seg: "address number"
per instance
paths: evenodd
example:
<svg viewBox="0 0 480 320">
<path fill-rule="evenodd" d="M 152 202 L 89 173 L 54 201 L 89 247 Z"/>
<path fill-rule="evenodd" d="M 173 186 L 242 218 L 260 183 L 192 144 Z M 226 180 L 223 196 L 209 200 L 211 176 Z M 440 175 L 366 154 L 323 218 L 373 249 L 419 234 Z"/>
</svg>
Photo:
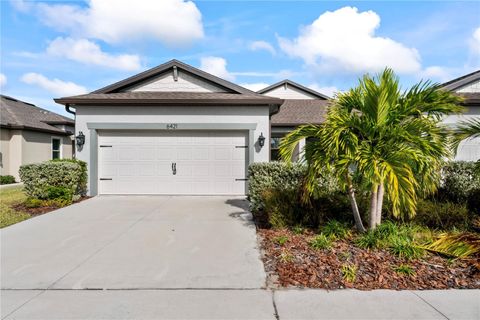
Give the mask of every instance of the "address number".
<svg viewBox="0 0 480 320">
<path fill-rule="evenodd" d="M 172 124 L 167 124 L 166 127 L 167 130 L 173 130 L 177 129 L 178 125 L 175 123 L 170 123 Z"/>
</svg>

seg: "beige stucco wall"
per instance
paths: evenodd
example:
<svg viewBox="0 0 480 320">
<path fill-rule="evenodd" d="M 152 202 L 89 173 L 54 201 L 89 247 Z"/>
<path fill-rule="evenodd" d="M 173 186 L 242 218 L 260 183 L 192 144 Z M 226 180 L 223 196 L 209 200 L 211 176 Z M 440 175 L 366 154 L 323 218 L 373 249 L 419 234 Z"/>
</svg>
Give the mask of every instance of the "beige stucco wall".
<svg viewBox="0 0 480 320">
<path fill-rule="evenodd" d="M 1 175 L 13 175 L 19 181 L 18 171 L 21 165 L 26 164 L 43 162 L 52 159 L 51 143 L 52 137 L 60 138 L 62 142 L 62 158 L 72 158 L 72 145 L 70 136 L 57 136 L 54 134 L 22 130 L 17 130 L 1 129 L 1 148 L 2 158 Z"/>
<path fill-rule="evenodd" d="M 4 175 L 8 174 L 10 165 L 9 157 L 10 153 L 10 130 L 1 128 L 3 129 L 0 129 L 0 175 Z"/>
</svg>

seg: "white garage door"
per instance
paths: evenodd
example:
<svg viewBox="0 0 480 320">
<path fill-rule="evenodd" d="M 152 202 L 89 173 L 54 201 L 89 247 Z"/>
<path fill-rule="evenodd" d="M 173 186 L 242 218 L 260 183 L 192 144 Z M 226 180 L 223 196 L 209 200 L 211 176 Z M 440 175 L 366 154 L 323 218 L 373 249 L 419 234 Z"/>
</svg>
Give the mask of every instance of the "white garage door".
<svg viewBox="0 0 480 320">
<path fill-rule="evenodd" d="M 168 194 L 191 195 L 244 195 L 246 190 L 247 138 L 247 133 L 242 131 L 133 131 L 100 131 L 98 140 L 99 148 L 98 189 L 100 194 Z"/>
</svg>

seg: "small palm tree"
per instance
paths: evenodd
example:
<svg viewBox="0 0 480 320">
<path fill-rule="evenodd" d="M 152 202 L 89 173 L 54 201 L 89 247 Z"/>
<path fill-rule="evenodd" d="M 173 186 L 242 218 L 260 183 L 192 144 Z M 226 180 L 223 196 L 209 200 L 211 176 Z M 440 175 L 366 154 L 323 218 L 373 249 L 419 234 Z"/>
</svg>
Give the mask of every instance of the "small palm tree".
<svg viewBox="0 0 480 320">
<path fill-rule="evenodd" d="M 405 92 L 401 91 L 398 79 L 391 69 L 386 69 L 376 77 L 365 75 L 360 81 L 358 86 L 345 93 L 337 95 L 330 106 L 325 122 L 321 125 L 303 125 L 289 134 L 281 141 L 280 154 L 285 161 L 289 161 L 299 141 L 305 138 L 312 138 L 304 149 L 304 160 L 307 164 L 308 171 L 305 183 L 305 195 L 309 196 L 315 192 L 317 178 L 326 172 L 333 173 L 347 191 L 357 228 L 361 231 L 365 231 L 357 203 L 355 185 L 362 187 L 370 198 L 369 215 L 369 228 L 374 229 L 381 221 L 384 194 L 388 196 L 394 216 L 415 215 L 417 197 L 435 191 L 439 181 L 439 170 L 445 158 L 451 157 L 448 141 L 449 129 L 441 124 L 441 118 L 446 115 L 460 111 L 459 98 L 429 82 L 420 82 Z"/>
</svg>

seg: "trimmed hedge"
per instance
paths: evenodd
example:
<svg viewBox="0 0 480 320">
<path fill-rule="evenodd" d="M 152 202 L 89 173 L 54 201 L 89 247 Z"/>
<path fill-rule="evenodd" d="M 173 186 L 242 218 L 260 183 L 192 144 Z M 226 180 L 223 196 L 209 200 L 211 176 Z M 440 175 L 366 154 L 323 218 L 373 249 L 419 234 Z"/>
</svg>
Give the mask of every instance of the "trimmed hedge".
<svg viewBox="0 0 480 320">
<path fill-rule="evenodd" d="M 248 193 L 250 202 L 250 209 L 255 212 L 263 209 L 265 205 L 263 192 L 270 190 L 276 190 L 295 191 L 299 189 L 302 181 L 306 173 L 306 166 L 296 163 L 274 162 L 265 163 L 254 163 L 250 165 L 248 170 L 249 182 L 249 189 Z"/>
<path fill-rule="evenodd" d="M 70 197 L 84 195 L 86 191 L 86 164 L 78 160 L 57 160 L 55 161 L 47 161 L 42 163 L 25 165 L 21 166 L 19 171 L 21 179 L 24 184 L 24 190 L 29 197 L 40 199 L 51 199 L 56 194 L 60 194 L 64 199 L 66 195 Z"/>
<path fill-rule="evenodd" d="M 11 184 L 15 183 L 16 182 L 14 177 L 10 175 L 1 175 L 0 178 L 0 185 Z"/>
</svg>

